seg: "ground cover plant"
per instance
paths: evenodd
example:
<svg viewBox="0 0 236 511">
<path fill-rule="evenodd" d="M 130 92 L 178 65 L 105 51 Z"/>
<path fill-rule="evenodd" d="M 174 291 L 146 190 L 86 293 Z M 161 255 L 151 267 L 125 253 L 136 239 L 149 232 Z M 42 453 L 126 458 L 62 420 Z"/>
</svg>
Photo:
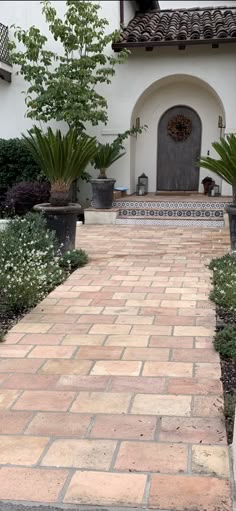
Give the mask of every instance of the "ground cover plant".
<svg viewBox="0 0 236 511">
<path fill-rule="evenodd" d="M 42 215 L 33 213 L 29 213 L 24 217 L 11 220 L 5 230 L 0 232 L 0 340 L 10 325 L 41 300 L 53 289 L 67 278 L 71 272 L 88 261 L 87 254 L 82 250 L 74 250 L 65 254 L 62 257 L 54 232 L 49 231 L 46 226 L 46 221 Z"/>
<path fill-rule="evenodd" d="M 236 400 L 236 258 L 232 255 L 228 254 L 222 257 L 212 260 L 209 266 L 213 273 L 213 288 L 209 297 L 216 303 L 217 319 L 217 332 L 214 339 L 214 343 L 215 349 L 219 352 L 221 359 L 222 380 L 224 392 L 224 411 L 226 422 L 226 426 L 228 442 L 231 443 L 233 438 L 234 419 Z"/>
</svg>

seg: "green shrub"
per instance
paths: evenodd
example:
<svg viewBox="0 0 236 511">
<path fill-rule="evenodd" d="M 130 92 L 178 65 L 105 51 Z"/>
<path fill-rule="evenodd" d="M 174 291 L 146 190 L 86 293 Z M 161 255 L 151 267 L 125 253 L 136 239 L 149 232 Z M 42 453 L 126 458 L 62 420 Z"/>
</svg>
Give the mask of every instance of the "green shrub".
<svg viewBox="0 0 236 511">
<path fill-rule="evenodd" d="M 49 201 L 50 193 L 50 187 L 49 183 L 45 182 L 36 182 L 24 181 L 18 183 L 8 190 L 6 196 L 5 205 L 8 210 L 13 210 L 16 215 L 24 215 L 28 212 L 33 210 L 34 205 L 41 203 L 46 203 Z"/>
<path fill-rule="evenodd" d="M 31 307 L 38 303 L 41 299 L 57 285 L 62 282 L 68 273 L 60 267 L 59 262 L 60 256 L 55 239 L 55 234 L 46 229 L 46 222 L 42 215 L 38 215 L 33 213 L 29 213 L 23 218 L 17 218 L 11 221 L 6 229 L 0 232 L 0 309 L 3 314 L 4 311 L 20 311 Z"/>
<path fill-rule="evenodd" d="M 65 269 L 71 271 L 83 266 L 87 264 L 88 262 L 88 256 L 86 252 L 84 250 L 80 249 L 77 249 L 69 251 L 62 256 L 59 262 L 60 266 Z"/>
<path fill-rule="evenodd" d="M 17 138 L 9 139 L 8 140 L 0 139 L 0 189 L 5 191 L 20 181 L 36 181 L 43 180 L 42 174 L 38 166 L 25 145 L 22 139 Z"/>
<path fill-rule="evenodd" d="M 216 333 L 214 340 L 214 344 L 216 351 L 218 351 L 222 356 L 230 358 L 236 359 L 236 325 L 234 326 L 229 326 L 225 327 L 221 332 Z"/>
<path fill-rule="evenodd" d="M 229 310 L 236 310 L 236 257 L 229 255 L 227 255 L 220 258 L 212 260 L 209 266 L 210 269 L 213 270 L 213 283 L 214 287 L 210 295 L 211 300 L 215 302 L 219 306 Z"/>
</svg>

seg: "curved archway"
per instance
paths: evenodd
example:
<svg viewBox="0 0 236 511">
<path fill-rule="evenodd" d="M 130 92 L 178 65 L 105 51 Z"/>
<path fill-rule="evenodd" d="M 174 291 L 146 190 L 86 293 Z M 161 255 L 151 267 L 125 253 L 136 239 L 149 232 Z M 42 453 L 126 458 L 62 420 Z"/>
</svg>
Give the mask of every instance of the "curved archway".
<svg viewBox="0 0 236 511">
<path fill-rule="evenodd" d="M 196 77 L 189 75 L 176 74 L 167 76 L 153 83 L 145 89 L 136 101 L 132 112 L 131 121 L 131 126 L 136 125 L 136 119 L 139 118 L 140 125 L 147 125 L 148 129 L 140 136 L 136 139 L 131 136 L 130 147 L 131 191 L 135 191 L 135 186 L 138 176 L 143 172 L 149 176 L 149 191 L 154 192 L 157 190 L 157 160 L 158 150 L 157 127 L 161 118 L 166 111 L 177 105 L 183 105 L 194 110 L 201 120 L 202 130 L 202 140 L 201 149 L 202 155 L 212 151 L 212 142 L 219 139 L 220 133 L 218 126 L 218 119 L 221 115 L 225 121 L 225 112 L 223 104 L 217 92 L 213 89 L 211 85 Z M 201 181 L 207 173 L 204 169 L 200 169 L 199 175 L 198 190 L 202 189 Z M 216 180 L 217 184 L 221 184 L 221 180 L 217 178 Z"/>
<path fill-rule="evenodd" d="M 149 95 L 161 88 L 169 85 L 175 83 L 181 82 L 196 85 L 204 89 L 213 96 L 218 103 L 221 109 L 224 114 L 224 118 L 226 122 L 226 116 L 224 107 L 223 102 L 220 96 L 216 90 L 207 82 L 196 76 L 187 74 L 172 74 L 159 79 L 149 85 L 140 95 L 136 100 L 132 110 L 131 119 L 131 123 L 133 122 L 136 116 L 137 111 L 145 100 L 147 99 Z"/>
<path fill-rule="evenodd" d="M 197 112 L 191 107 L 184 105 L 177 105 L 170 108 L 164 112 L 159 121 L 157 134 L 158 140 L 157 146 L 158 150 L 157 159 L 157 191 L 198 191 L 199 185 L 199 168 L 196 163 L 201 153 L 201 141 L 202 125 L 201 120 Z"/>
</svg>

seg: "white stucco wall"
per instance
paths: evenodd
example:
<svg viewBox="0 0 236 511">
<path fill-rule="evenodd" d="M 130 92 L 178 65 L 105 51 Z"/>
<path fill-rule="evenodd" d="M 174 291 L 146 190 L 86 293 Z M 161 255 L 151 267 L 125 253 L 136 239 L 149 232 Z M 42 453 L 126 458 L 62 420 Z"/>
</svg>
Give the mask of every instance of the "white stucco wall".
<svg viewBox="0 0 236 511">
<path fill-rule="evenodd" d="M 236 74 L 235 55 L 236 45 L 223 45 L 218 49 L 212 49 L 210 45 L 187 47 L 183 52 L 175 48 L 159 48 L 147 53 L 144 49 L 134 49 L 126 63 L 117 67 L 117 72 L 110 86 L 101 87 L 100 91 L 107 97 L 109 121 L 107 126 L 100 126 L 93 131 L 102 142 L 110 142 L 120 132 L 131 127 L 139 110 L 142 124 L 146 122 L 149 126 L 147 133 L 127 141 L 127 152 L 125 157 L 120 160 L 109 170 L 108 174 L 115 177 L 119 186 L 128 186 L 131 192 L 135 190 L 136 174 L 146 169 L 155 169 L 151 179 L 153 188 L 156 175 L 155 159 L 157 152 L 155 141 L 158 118 L 164 110 L 180 102 L 194 107 L 202 119 L 203 127 L 202 152 L 207 151 L 211 143 L 220 134 L 217 127 L 218 117 L 224 109 L 226 124 L 226 131 L 236 133 Z M 23 91 L 26 87 L 21 77 L 15 75 L 15 69 L 11 85 L 0 79 L 0 110 L 1 116 L 0 137 L 7 138 L 18 136 L 32 125 L 31 121 L 25 117 L 25 107 Z M 14 23 L 26 28 L 34 24 L 46 32 L 47 28 L 41 13 L 40 1 L 8 1 L 2 0 L 0 21 L 9 26 Z M 109 20 L 109 31 L 119 27 L 119 0 L 100 1 L 102 7 L 101 14 Z M 161 8 L 203 5 L 235 5 L 233 1 L 177 1 L 160 2 Z M 125 21 L 127 22 L 132 15 L 135 3 L 125 0 Z M 171 76 L 172 84 L 157 91 L 162 79 Z M 184 88 L 179 84 L 179 75 L 192 78 Z M 54 4 L 62 16 L 65 6 L 64 1 L 55 1 Z M 89 198 L 89 187 L 82 186 L 82 195 Z M 144 93 L 151 87 L 152 96 L 147 100 Z M 223 189 L 223 193 L 230 193 L 230 188 L 226 184 Z M 135 163 L 133 156 L 136 147 L 138 151 Z M 141 103 L 145 97 L 147 112 Z M 201 84 L 194 83 L 194 78 L 200 78 Z M 56 44 L 52 39 L 49 46 L 54 48 Z M 107 51 L 112 52 L 111 47 Z"/>
<path fill-rule="evenodd" d="M 144 49 L 134 49 L 127 62 L 119 67 L 112 87 L 109 91 L 109 122 L 106 128 L 102 130 L 102 140 L 111 141 L 115 134 L 133 124 L 137 116 L 137 107 L 141 98 L 150 87 L 155 98 L 149 99 L 151 103 L 156 102 L 156 112 L 151 114 L 149 121 L 146 117 L 150 114 L 140 115 L 141 124 L 151 123 L 151 130 L 127 143 L 127 155 L 117 162 L 110 171 L 116 179 L 119 186 L 129 186 L 132 193 L 135 189 L 134 168 L 136 164 L 135 174 L 139 172 L 137 165 L 141 167 L 141 158 L 145 159 L 145 166 L 142 170 L 154 168 L 154 159 L 157 153 L 157 147 L 150 142 L 148 146 L 150 150 L 146 150 L 143 140 L 150 136 L 153 142 L 156 135 L 156 129 L 153 124 L 158 123 L 158 116 L 169 107 L 181 103 L 194 107 L 202 119 L 203 127 L 202 152 L 211 148 L 211 142 L 219 138 L 220 132 L 218 128 L 218 116 L 222 114 L 229 132 L 236 132 L 236 96 L 234 91 L 236 83 L 235 45 L 223 45 L 218 49 L 213 49 L 209 46 L 197 47 L 187 47 L 185 51 L 180 51 L 176 48 L 159 48 L 147 53 Z M 169 89 L 162 98 L 155 94 L 163 78 L 171 76 L 172 86 L 172 97 Z M 179 74 L 191 79 L 188 88 L 182 91 L 178 84 Z M 136 163 L 131 159 L 130 145 L 142 147 Z M 230 187 L 226 186 L 223 191 L 226 194 L 230 194 Z M 202 83 L 198 82 L 194 87 L 194 79 L 200 79 Z M 209 117 L 205 112 L 207 106 Z M 132 171 L 130 176 L 130 164 Z M 153 176 L 152 181 L 156 178 Z"/>
</svg>

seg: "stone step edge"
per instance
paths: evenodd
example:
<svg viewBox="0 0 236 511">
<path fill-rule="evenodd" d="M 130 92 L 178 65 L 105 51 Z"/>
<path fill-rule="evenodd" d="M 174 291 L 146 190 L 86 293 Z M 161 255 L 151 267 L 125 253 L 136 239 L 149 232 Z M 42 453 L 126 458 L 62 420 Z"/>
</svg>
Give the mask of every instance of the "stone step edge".
<svg viewBox="0 0 236 511">
<path fill-rule="evenodd" d="M 180 217 L 176 216 L 170 217 L 166 216 L 160 217 L 140 215 L 125 215 L 119 214 L 117 218 L 118 219 L 131 219 L 136 220 L 134 219 L 141 220 L 149 221 L 152 220 L 159 220 L 164 222 L 167 221 L 193 221 L 193 220 L 197 222 L 204 221 L 213 221 L 217 222 L 221 221 L 222 222 L 224 221 L 223 217 L 201 217 L 197 218 L 193 216 Z"/>
<path fill-rule="evenodd" d="M 169 201 L 163 202 L 158 202 L 142 201 L 144 202 L 126 201 L 120 202 L 116 201 L 118 202 L 113 202 L 113 208 L 138 209 L 147 209 L 145 210 L 162 209 L 168 210 L 177 209 L 182 209 L 187 210 L 191 209 L 198 210 L 204 209 L 203 210 L 209 209 L 210 210 L 224 210 L 228 203 L 224 203 L 218 202 L 219 203 L 201 202 L 193 202 L 189 201 L 184 203 L 185 202 L 173 202 Z"/>
</svg>

